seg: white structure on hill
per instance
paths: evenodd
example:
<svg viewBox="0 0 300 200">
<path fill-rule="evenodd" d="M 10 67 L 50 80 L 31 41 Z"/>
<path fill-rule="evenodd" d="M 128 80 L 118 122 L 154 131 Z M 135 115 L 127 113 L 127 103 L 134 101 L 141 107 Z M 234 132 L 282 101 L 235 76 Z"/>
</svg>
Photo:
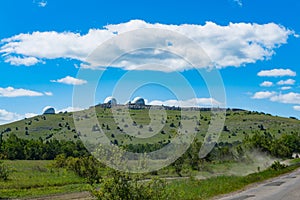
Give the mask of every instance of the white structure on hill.
<svg viewBox="0 0 300 200">
<path fill-rule="evenodd" d="M 43 110 L 43 114 L 55 114 L 55 109 L 54 108 L 50 106 L 46 106 Z"/>
<path fill-rule="evenodd" d="M 132 104 L 138 106 L 145 106 L 145 100 L 141 97 L 136 97 L 136 99 L 135 97 L 131 103 Z"/>
<path fill-rule="evenodd" d="M 104 104 L 113 105 L 117 105 L 117 101 L 114 97 L 110 96 L 108 97 L 104 100 Z"/>
</svg>

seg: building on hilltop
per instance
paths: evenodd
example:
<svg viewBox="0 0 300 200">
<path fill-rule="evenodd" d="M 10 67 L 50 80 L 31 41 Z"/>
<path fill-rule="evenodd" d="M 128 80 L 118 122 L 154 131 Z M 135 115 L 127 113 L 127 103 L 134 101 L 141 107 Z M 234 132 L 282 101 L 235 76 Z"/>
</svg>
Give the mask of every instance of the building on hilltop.
<svg viewBox="0 0 300 200">
<path fill-rule="evenodd" d="M 117 105 L 117 101 L 114 97 L 110 96 L 108 97 L 104 100 L 104 104 L 115 105 Z"/>
<path fill-rule="evenodd" d="M 100 107 L 107 108 L 111 108 L 113 106 L 117 105 L 117 101 L 114 97 L 110 96 L 105 99 L 103 104 L 98 104 L 102 106 Z"/>
<path fill-rule="evenodd" d="M 135 97 L 131 103 L 132 104 L 138 106 L 145 106 L 145 100 L 141 97 L 136 97 L 136 99 Z"/>
<path fill-rule="evenodd" d="M 55 114 L 55 109 L 54 108 L 50 106 L 46 106 L 43 110 L 43 114 Z"/>
</svg>

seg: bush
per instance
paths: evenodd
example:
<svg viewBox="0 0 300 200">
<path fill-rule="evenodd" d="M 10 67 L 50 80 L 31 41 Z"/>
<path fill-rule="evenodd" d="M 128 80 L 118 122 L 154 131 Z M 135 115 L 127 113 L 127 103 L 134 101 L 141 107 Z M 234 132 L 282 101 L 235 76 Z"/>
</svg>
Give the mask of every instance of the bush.
<svg viewBox="0 0 300 200">
<path fill-rule="evenodd" d="M 0 180 L 4 180 L 4 181 L 8 180 L 8 179 L 10 172 L 9 168 L 1 161 L 0 162 Z"/>
<path fill-rule="evenodd" d="M 287 167 L 285 164 L 282 164 L 278 161 L 274 161 L 274 162 L 270 167 L 270 169 L 277 171 L 281 170 Z"/>
<path fill-rule="evenodd" d="M 94 190 L 93 193 L 99 200 L 139 200 L 143 199 L 152 200 L 159 200 L 168 198 L 168 194 L 166 191 L 166 183 L 159 179 L 154 179 L 148 182 L 142 181 L 138 181 L 138 178 L 133 178 L 128 174 L 117 171 L 112 171 L 108 177 L 102 180 L 99 190 Z"/>
<path fill-rule="evenodd" d="M 99 171 L 100 166 L 101 167 L 100 163 L 94 158 L 91 156 L 78 158 L 70 157 L 66 158 L 63 153 L 55 157 L 54 167 L 61 168 L 66 168 L 73 171 L 79 176 L 85 178 L 88 183 L 90 184 L 99 183 L 99 182 L 101 178 Z"/>
</svg>

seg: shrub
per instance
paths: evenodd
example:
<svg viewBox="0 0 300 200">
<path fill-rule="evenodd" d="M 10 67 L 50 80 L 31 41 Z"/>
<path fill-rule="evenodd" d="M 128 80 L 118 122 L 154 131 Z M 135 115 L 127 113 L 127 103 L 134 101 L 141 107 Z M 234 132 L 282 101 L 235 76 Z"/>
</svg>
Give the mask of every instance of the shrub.
<svg viewBox="0 0 300 200">
<path fill-rule="evenodd" d="M 131 177 L 129 174 L 116 171 L 111 171 L 109 177 L 102 180 L 99 190 L 94 190 L 93 193 L 98 199 L 105 200 L 139 200 L 143 199 L 152 200 L 159 200 L 168 198 L 168 194 L 166 191 L 166 183 L 159 179 L 154 179 L 148 182 L 140 181 L 136 178 Z"/>
<path fill-rule="evenodd" d="M 270 167 L 270 169 L 277 171 L 281 170 L 287 167 L 285 164 L 282 164 L 278 161 L 274 161 L 274 162 Z"/>
<path fill-rule="evenodd" d="M 8 180 L 8 179 L 10 172 L 9 168 L 1 161 L 0 162 L 0 180 L 4 180 L 4 181 Z"/>
<path fill-rule="evenodd" d="M 78 158 L 70 157 L 66 158 L 63 153 L 55 157 L 54 167 L 61 168 L 68 168 L 68 169 L 73 171 L 79 176 L 85 178 L 88 183 L 92 185 L 93 183 L 97 183 L 99 182 L 101 177 L 99 172 L 98 169 L 100 168 L 100 164 L 96 159 L 91 156 Z"/>
</svg>

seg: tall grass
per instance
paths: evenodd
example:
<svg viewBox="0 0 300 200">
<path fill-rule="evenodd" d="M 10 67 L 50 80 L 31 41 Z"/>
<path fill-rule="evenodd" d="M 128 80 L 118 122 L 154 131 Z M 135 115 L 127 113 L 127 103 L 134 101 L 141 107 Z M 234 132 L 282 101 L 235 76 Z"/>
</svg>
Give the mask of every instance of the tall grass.
<svg viewBox="0 0 300 200">
<path fill-rule="evenodd" d="M 245 187 L 250 184 L 263 181 L 294 170 L 299 167 L 299 165 L 295 165 L 277 171 L 270 169 L 261 172 L 250 174 L 246 176 L 222 176 L 214 177 L 204 180 L 197 180 L 193 179 L 183 180 L 177 180 L 170 183 L 168 188 L 172 195 L 171 199 L 192 200 L 202 200 L 209 199 L 216 196 L 228 193 L 239 190 Z"/>
</svg>

